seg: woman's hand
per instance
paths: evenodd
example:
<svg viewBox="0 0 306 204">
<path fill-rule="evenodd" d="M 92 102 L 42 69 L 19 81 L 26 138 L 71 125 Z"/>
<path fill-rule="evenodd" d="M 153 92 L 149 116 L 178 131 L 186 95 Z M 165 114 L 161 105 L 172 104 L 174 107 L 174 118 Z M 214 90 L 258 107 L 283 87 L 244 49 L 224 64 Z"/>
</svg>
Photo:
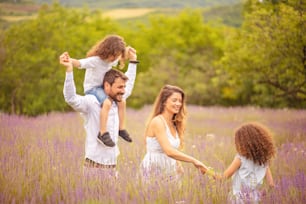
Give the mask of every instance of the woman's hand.
<svg viewBox="0 0 306 204">
<path fill-rule="evenodd" d="M 195 167 L 199 169 L 203 175 L 204 174 L 205 174 L 208 169 L 208 167 L 201 162 L 197 160 L 196 159 L 193 163 Z"/>
</svg>

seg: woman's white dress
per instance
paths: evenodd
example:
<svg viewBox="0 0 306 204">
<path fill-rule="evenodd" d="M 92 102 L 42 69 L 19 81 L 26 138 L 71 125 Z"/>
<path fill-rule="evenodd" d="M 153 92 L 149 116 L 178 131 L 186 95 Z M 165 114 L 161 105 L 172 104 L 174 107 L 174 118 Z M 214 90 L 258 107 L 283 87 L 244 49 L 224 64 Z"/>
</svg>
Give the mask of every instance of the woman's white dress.
<svg viewBox="0 0 306 204">
<path fill-rule="evenodd" d="M 167 156 L 160 145 L 156 137 L 152 137 L 146 136 L 146 148 L 147 152 L 142 161 L 140 167 L 141 176 L 143 181 L 149 181 L 152 179 L 158 179 L 159 181 L 163 181 L 170 182 L 179 180 L 179 175 L 177 172 L 177 161 Z M 170 130 L 166 122 L 163 117 L 161 117 L 165 123 L 167 139 L 169 140 L 170 144 L 173 148 L 178 149 L 180 145 L 180 140 L 177 131 L 175 135 L 172 135 Z"/>
<path fill-rule="evenodd" d="M 234 203 L 242 203 L 249 202 L 256 203 L 260 201 L 261 194 L 259 190 L 260 186 L 263 184 L 263 180 L 266 174 L 267 166 L 265 165 L 259 165 L 241 155 L 237 154 L 236 157 L 238 157 L 241 161 L 241 165 L 239 169 L 234 173 L 232 183 L 233 187 L 231 195 L 231 201 Z"/>
</svg>

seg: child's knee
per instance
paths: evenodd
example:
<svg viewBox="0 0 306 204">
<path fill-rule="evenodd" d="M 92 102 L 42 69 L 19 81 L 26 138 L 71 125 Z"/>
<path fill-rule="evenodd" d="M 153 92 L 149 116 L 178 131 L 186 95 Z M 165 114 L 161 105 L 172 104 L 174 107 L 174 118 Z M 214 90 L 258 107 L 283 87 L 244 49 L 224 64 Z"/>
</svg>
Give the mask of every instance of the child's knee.
<svg viewBox="0 0 306 204">
<path fill-rule="evenodd" d="M 125 106 L 126 104 L 126 102 L 127 101 L 123 100 L 119 102 L 118 105 L 121 106 Z"/>
<path fill-rule="evenodd" d="M 112 104 L 112 101 L 107 98 L 107 100 L 106 98 L 102 104 L 102 107 L 106 108 L 110 108 Z"/>
</svg>

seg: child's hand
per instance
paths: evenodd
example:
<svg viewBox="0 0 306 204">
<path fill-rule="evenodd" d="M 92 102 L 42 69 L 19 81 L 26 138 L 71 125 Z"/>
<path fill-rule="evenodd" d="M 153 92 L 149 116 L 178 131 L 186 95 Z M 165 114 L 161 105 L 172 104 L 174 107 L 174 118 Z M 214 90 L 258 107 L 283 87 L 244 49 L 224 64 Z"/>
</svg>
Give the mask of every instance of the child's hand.
<svg viewBox="0 0 306 204">
<path fill-rule="evenodd" d="M 69 62 L 70 58 L 69 53 L 67 52 L 65 52 L 61 55 L 63 62 Z"/>
<path fill-rule="evenodd" d="M 127 47 L 126 48 L 126 55 L 127 59 L 131 60 L 129 61 L 133 61 L 137 60 L 137 56 L 136 51 L 135 49 L 129 46 Z"/>
<path fill-rule="evenodd" d="M 206 172 L 206 174 L 209 176 L 213 176 L 211 177 L 215 178 L 216 174 L 212 167 L 208 167 L 208 168 Z"/>
<path fill-rule="evenodd" d="M 213 177 L 213 179 L 217 179 L 216 180 L 224 178 L 222 176 L 222 174 L 218 173 L 215 171 L 214 170 L 212 167 L 208 167 L 208 170 L 206 172 L 207 175 Z"/>
<path fill-rule="evenodd" d="M 72 61 L 70 57 L 69 56 L 68 52 L 64 52 L 64 53 L 60 55 L 59 60 L 60 64 L 64 65 L 67 69 L 67 71 L 71 71 L 73 67 L 72 65 Z"/>
</svg>

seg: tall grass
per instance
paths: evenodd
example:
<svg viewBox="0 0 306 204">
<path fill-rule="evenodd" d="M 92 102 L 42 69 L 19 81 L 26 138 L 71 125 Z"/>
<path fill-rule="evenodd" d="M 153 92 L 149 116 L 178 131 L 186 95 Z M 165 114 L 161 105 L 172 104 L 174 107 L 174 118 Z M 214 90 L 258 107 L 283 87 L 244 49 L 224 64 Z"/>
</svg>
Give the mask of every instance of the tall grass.
<svg viewBox="0 0 306 204">
<path fill-rule="evenodd" d="M 132 144 L 119 140 L 119 146 L 121 153 L 118 160 L 119 177 L 116 182 L 106 181 L 89 183 L 84 180 L 82 172 L 85 136 L 82 119 L 78 113 L 53 113 L 33 118 L 12 115 L 0 114 L 0 173 L 0 203 L 225 203 L 231 187 L 231 181 L 220 182 L 202 175 L 190 164 L 183 164 L 185 172 L 180 188 L 169 187 L 159 183 L 149 186 L 143 185 L 138 178 L 139 165 L 145 153 L 144 138 L 144 128 L 151 106 L 147 106 L 140 110 L 127 109 L 127 127 L 134 140 Z M 219 171 L 223 171 L 231 162 L 235 154 L 233 139 L 233 130 L 242 123 L 250 121 L 258 121 L 269 127 L 274 133 L 274 137 L 277 147 L 277 157 L 273 160 L 271 168 L 277 187 L 267 192 L 262 203 L 306 203 L 305 188 L 306 184 L 305 167 L 306 110 L 281 110 L 261 109 L 252 107 L 238 108 L 204 107 L 188 106 L 188 120 L 185 138 L 185 152 L 199 159 L 208 165 Z"/>
</svg>

